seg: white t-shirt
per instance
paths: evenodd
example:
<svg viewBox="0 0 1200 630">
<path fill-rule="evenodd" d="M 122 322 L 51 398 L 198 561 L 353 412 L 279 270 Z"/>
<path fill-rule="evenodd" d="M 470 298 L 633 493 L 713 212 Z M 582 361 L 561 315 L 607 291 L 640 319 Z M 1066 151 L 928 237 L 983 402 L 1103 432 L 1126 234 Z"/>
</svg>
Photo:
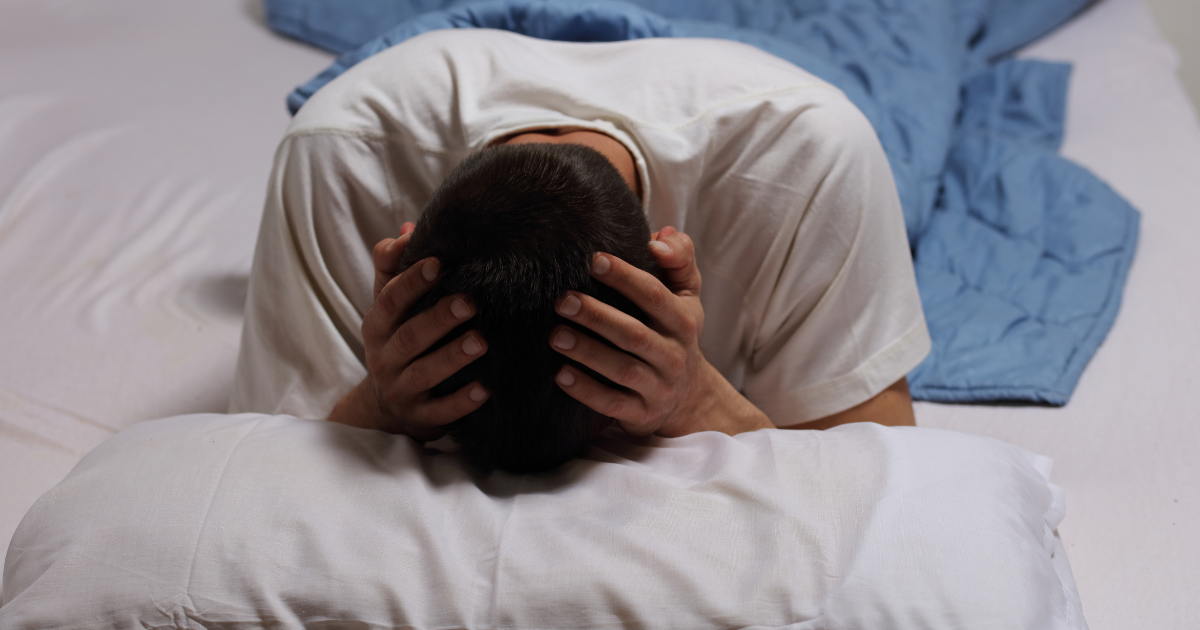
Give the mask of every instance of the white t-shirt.
<svg viewBox="0 0 1200 630">
<path fill-rule="evenodd" d="M 372 302 L 372 248 L 380 239 L 396 236 L 403 221 L 415 221 L 441 180 L 468 155 L 515 131 L 571 126 L 603 132 L 622 142 L 634 156 L 642 185 L 644 209 L 652 231 L 671 224 L 695 241 L 706 320 L 701 345 L 707 359 L 780 427 L 820 418 L 866 401 L 909 372 L 928 352 L 930 343 L 916 287 L 898 198 L 887 160 L 869 123 L 839 90 L 786 61 L 739 42 L 704 39 L 647 39 L 609 43 L 572 43 L 541 40 L 496 30 L 462 29 L 425 33 L 363 61 L 320 90 L 298 113 L 277 152 L 256 251 L 231 409 L 324 418 L 337 400 L 365 376 L 360 325 Z"/>
</svg>

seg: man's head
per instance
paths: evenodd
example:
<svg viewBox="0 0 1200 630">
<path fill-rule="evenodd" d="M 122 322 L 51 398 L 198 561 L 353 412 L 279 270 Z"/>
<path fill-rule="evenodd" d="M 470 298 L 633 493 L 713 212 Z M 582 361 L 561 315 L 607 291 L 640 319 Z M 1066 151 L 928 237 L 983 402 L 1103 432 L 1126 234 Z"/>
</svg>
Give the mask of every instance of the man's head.
<svg viewBox="0 0 1200 630">
<path fill-rule="evenodd" d="M 474 327 L 488 340 L 489 351 L 432 390 L 435 396 L 447 395 L 477 378 L 491 394 L 482 407 L 447 427 L 469 458 L 481 464 L 518 472 L 546 471 L 580 454 L 606 419 L 565 394 L 553 379 L 567 359 L 549 346 L 551 328 L 563 323 L 590 334 L 554 313 L 555 302 L 570 289 L 589 294 L 643 320 L 645 315 L 618 292 L 590 278 L 590 266 L 594 252 L 608 252 L 643 270 L 654 272 L 656 266 L 647 248 L 651 236 L 638 199 L 612 164 L 596 150 L 577 145 L 537 143 L 491 147 L 468 158 L 446 178 L 427 206 L 405 250 L 403 265 L 432 256 L 440 260 L 441 278 L 436 287 L 413 306 L 407 318 L 430 307 L 445 295 L 463 292 L 473 301 L 477 315 L 444 337 L 430 352 Z M 612 383 L 573 361 L 574 365 L 608 386 Z"/>
</svg>

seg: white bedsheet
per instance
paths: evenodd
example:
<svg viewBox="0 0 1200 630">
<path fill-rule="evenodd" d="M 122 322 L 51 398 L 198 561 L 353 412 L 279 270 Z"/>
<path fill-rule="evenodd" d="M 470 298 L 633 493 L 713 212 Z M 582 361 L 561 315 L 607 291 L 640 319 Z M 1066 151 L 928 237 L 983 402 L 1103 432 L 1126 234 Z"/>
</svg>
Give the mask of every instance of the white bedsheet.
<svg viewBox="0 0 1200 630">
<path fill-rule="evenodd" d="M 181 413 L 225 410 L 236 353 L 245 286 L 271 155 L 287 123 L 283 99 L 290 88 L 323 68 L 332 57 L 274 36 L 262 24 L 255 1 L 169 3 L 117 0 L 101 3 L 10 0 L 0 5 L 0 544 L 6 544 L 25 510 L 95 445 L 134 422 Z M 1142 235 L 1120 315 L 1110 336 L 1084 374 L 1072 403 L 1063 409 L 918 404 L 918 424 L 995 436 L 1056 460 L 1054 481 L 1067 491 L 1068 516 L 1060 527 L 1091 628 L 1185 628 L 1195 623 L 1185 604 L 1200 599 L 1200 467 L 1194 454 L 1200 441 L 1199 293 L 1200 247 L 1200 125 L 1173 73 L 1177 60 L 1155 29 L 1141 0 L 1105 0 L 1026 51 L 1026 55 L 1076 63 L 1064 153 L 1100 175 L 1144 213 Z"/>
<path fill-rule="evenodd" d="M 1093 630 L 1112 628 L 1196 628 L 1194 603 L 1200 600 L 1200 362 L 1200 246 L 1200 124 L 1175 74 L 1179 59 L 1159 34 L 1141 0 L 1104 0 L 1069 24 L 1023 51 L 1023 56 L 1074 63 L 1062 154 L 1091 169 L 1142 212 L 1141 234 L 1120 312 L 1111 333 L 1083 374 L 1073 398 L 1065 408 L 917 405 L 918 425 L 979 433 L 1007 441 L 1056 460 L 1054 478 L 1067 492 L 1067 517 L 1060 527 L 1077 581 L 1086 617 Z"/>
</svg>

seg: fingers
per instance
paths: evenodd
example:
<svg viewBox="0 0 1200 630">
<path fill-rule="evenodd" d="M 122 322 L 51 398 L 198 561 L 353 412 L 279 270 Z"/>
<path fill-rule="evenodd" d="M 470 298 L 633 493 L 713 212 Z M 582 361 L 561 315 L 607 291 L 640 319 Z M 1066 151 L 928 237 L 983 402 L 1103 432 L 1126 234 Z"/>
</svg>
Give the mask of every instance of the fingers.
<svg viewBox="0 0 1200 630">
<path fill-rule="evenodd" d="M 430 429 L 450 422 L 478 408 L 488 397 L 488 392 L 477 383 L 443 398 L 431 399 L 430 390 L 487 352 L 487 343 L 478 331 L 470 331 L 425 356 L 419 356 L 457 326 L 474 316 L 475 310 L 461 294 L 443 297 L 436 305 L 411 318 L 398 328 L 392 336 L 385 339 L 383 345 L 367 346 L 367 369 L 376 384 L 383 407 L 404 425 L 403 433 L 422 439 L 436 438 L 437 432 Z"/>
<path fill-rule="evenodd" d="M 701 288 L 701 279 L 696 262 L 693 242 L 687 235 L 669 226 L 654 234 L 649 248 L 666 277 L 666 286 L 677 295 L 698 296 Z"/>
<path fill-rule="evenodd" d="M 416 300 L 429 291 L 437 282 L 439 267 L 436 259 L 429 258 L 418 262 L 388 282 L 378 294 L 373 304 L 364 317 L 362 331 L 364 343 L 370 347 L 376 347 L 385 343 L 397 329 L 400 319 Z M 449 309 L 448 302 L 445 309 Z"/>
<path fill-rule="evenodd" d="M 564 366 L 556 377 L 556 382 L 563 391 L 576 400 L 599 413 L 617 420 L 622 429 L 633 435 L 643 436 L 652 434 L 658 428 L 651 424 L 645 404 L 640 397 L 606 387 L 572 366 Z"/>
<path fill-rule="evenodd" d="M 558 352 L 592 369 L 618 384 L 638 392 L 644 397 L 651 398 L 656 395 L 661 383 L 657 371 L 648 363 L 608 346 L 603 343 L 566 326 L 557 326 L 551 333 L 551 345 Z"/>
<path fill-rule="evenodd" d="M 478 409 L 488 400 L 489 394 L 477 380 L 457 390 L 454 394 L 438 398 L 431 398 L 422 404 L 418 405 L 414 411 L 414 420 L 426 425 L 435 425 L 439 426 L 449 424 Z"/>
<path fill-rule="evenodd" d="M 411 222 L 406 222 L 401 226 L 400 237 L 396 239 L 387 238 L 380 241 L 374 247 L 372 256 L 375 273 L 375 279 L 373 291 L 373 298 L 377 296 L 383 288 L 395 275 L 405 248 L 416 226 Z"/>
<path fill-rule="evenodd" d="M 470 331 L 435 351 L 408 364 L 392 385 L 396 395 L 415 394 L 432 389 L 467 365 L 485 354 L 488 346 L 478 331 Z"/>
<path fill-rule="evenodd" d="M 636 356 L 646 363 L 670 372 L 677 363 L 681 364 L 685 357 L 681 348 L 633 317 L 590 296 L 570 291 L 559 303 L 556 310 L 560 315 L 589 329 L 623 350 Z M 604 374 L 615 381 L 617 380 L 583 357 L 567 352 L 571 349 L 556 342 L 569 338 L 581 337 L 580 349 L 590 349 L 594 346 L 610 350 L 607 346 L 585 335 L 581 335 L 562 325 L 551 332 L 551 342 L 555 349 Z"/>
<path fill-rule="evenodd" d="M 418 409 L 411 414 L 415 419 L 432 420 L 443 419 L 448 422 L 476 408 L 487 399 L 489 393 L 476 382 L 476 389 L 462 390 L 445 398 L 459 398 L 458 403 L 441 403 L 439 399 L 428 399 L 428 391 L 452 376 L 464 367 L 487 353 L 487 344 L 478 331 L 470 331 L 428 355 L 408 364 L 399 377 L 391 381 L 384 397 L 395 400 L 426 398 L 418 406 L 453 412 L 463 409 L 465 405 L 470 408 L 456 416 L 446 418 L 438 413 L 431 415 Z"/>
<path fill-rule="evenodd" d="M 603 253 L 596 253 L 593 258 L 592 275 L 601 282 L 615 289 L 633 302 L 660 324 L 670 331 L 675 332 L 689 333 L 688 308 L 665 285 L 652 275 L 629 264 L 615 256 Z"/>
<path fill-rule="evenodd" d="M 459 325 L 472 317 L 475 311 L 464 295 L 457 294 L 444 297 L 432 307 L 415 315 L 398 327 L 383 347 L 383 353 L 396 363 L 407 366 L 429 348 Z M 441 381 L 437 380 L 417 390 L 428 389 Z"/>
<path fill-rule="evenodd" d="M 390 238 L 383 239 L 376 244 L 373 250 L 373 263 L 377 271 L 395 273 L 405 246 L 413 233 L 414 223 L 408 222 L 401 227 L 400 237 L 394 239 Z"/>
<path fill-rule="evenodd" d="M 426 392 L 421 394 L 402 416 L 396 416 L 393 425 L 394 429 L 383 429 L 389 432 L 401 433 L 422 441 L 434 440 L 445 434 L 445 426 L 478 409 L 488 400 L 489 395 L 479 382 L 475 381 L 444 397 L 433 398 Z"/>
</svg>

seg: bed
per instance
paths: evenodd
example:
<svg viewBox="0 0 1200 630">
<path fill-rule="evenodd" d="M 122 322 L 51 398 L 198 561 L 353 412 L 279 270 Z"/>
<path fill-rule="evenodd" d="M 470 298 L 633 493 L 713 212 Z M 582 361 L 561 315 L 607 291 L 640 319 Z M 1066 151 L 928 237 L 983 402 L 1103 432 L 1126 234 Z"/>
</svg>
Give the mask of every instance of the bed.
<svg viewBox="0 0 1200 630">
<path fill-rule="evenodd" d="M 224 411 L 228 402 L 250 261 L 272 152 L 289 121 L 282 99 L 293 87 L 327 66 L 331 56 L 270 34 L 256 1 L 169 5 L 133 0 L 98 5 L 17 0 L 0 8 L 0 320 L 0 538 L 7 543 L 28 508 L 97 444 L 137 422 L 185 413 Z M 1067 491 L 1067 519 L 1060 525 L 1090 627 L 1185 627 L 1187 606 L 1200 592 L 1200 546 L 1193 537 L 1200 511 L 1194 443 L 1200 436 L 1193 393 L 1200 384 L 1193 354 L 1200 345 L 1200 296 L 1193 289 L 1200 256 L 1188 238 L 1200 232 L 1200 125 L 1175 76 L 1176 56 L 1158 34 L 1142 0 L 1102 0 L 1066 25 L 1022 51 L 1021 56 L 1074 63 L 1063 154 L 1094 171 L 1142 212 L 1142 236 L 1118 319 L 1065 408 L 917 404 L 918 425 L 992 436 L 1054 459 L 1054 481 Z"/>
</svg>

